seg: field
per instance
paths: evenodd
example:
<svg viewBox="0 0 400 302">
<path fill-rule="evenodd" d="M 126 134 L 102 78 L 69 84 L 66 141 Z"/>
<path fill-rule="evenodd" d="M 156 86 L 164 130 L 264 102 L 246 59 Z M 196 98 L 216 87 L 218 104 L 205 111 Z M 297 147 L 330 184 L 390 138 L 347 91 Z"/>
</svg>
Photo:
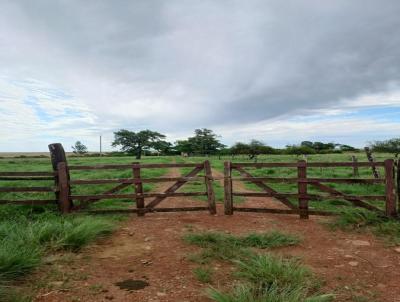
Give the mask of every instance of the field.
<svg viewBox="0 0 400 302">
<path fill-rule="evenodd" d="M 383 218 L 369 211 L 355 209 L 343 200 L 312 201 L 309 207 L 340 213 L 336 218 L 314 217 L 308 221 L 299 220 L 298 216 L 246 213 L 236 213 L 231 217 L 223 215 L 223 185 L 219 179 L 213 183 L 218 205 L 218 216 L 211 216 L 207 212 L 191 213 L 168 213 L 148 214 L 143 218 L 125 215 L 90 215 L 78 212 L 64 217 L 59 214 L 55 206 L 38 207 L 1 205 L 0 210 L 0 301 L 96 301 L 100 300 L 129 301 L 267 301 L 265 297 L 275 295 L 275 301 L 391 301 L 400 295 L 396 280 L 399 276 L 395 269 L 400 260 L 395 247 L 400 245 L 400 225 L 397 221 Z M 0 158 L 0 171 L 51 171 L 49 158 L 8 158 Z M 71 171 L 71 179 L 120 178 L 131 177 L 131 170 L 97 170 L 93 171 Z M 69 157 L 69 165 L 86 165 L 137 162 L 133 157 Z M 335 184 L 335 188 L 348 194 L 361 195 L 383 195 L 385 190 L 383 185 Z M 353 177 L 352 168 L 310 168 L 308 172 L 311 177 Z M 144 157 L 140 163 L 164 163 L 203 162 L 205 157 Z M 294 168 L 251 169 L 254 176 L 294 177 L 298 174 Z M 109 199 L 94 203 L 92 209 L 118 209 L 134 207 L 133 201 Z M 187 173 L 187 168 L 176 169 L 149 169 L 143 171 L 142 177 L 177 176 Z M 72 194 L 97 194 L 109 190 L 113 184 L 74 186 Z M 214 177 L 222 176 L 224 159 L 244 163 L 248 158 L 210 157 Z M 351 161 L 351 154 L 308 155 L 307 161 Z M 122 280 L 141 281 L 151 284 L 140 291 L 121 290 L 116 284 Z M 287 155 L 258 156 L 258 162 L 291 162 L 303 158 Z M 205 197 L 170 198 L 164 203 L 192 205 L 204 204 Z M 238 204 L 277 204 L 272 198 L 250 198 L 238 197 L 233 201 Z M 204 191 L 204 183 L 195 180 L 182 187 L 181 191 Z M 296 192 L 297 188 L 292 184 L 270 184 L 278 192 Z M 237 190 L 260 191 L 253 183 L 234 183 Z M 161 191 L 169 184 L 144 184 L 145 192 Z M 16 199 L 28 193 L 0 193 L 0 199 Z M 53 185 L 51 181 L 25 181 L 21 186 Z M 359 168 L 360 178 L 372 178 L 371 168 Z M 54 198 L 53 193 L 36 193 L 31 195 L 32 199 Z M 376 154 L 377 161 L 393 157 L 389 154 Z M 15 182 L 1 181 L 0 186 L 12 186 Z M 357 156 L 358 161 L 366 161 L 365 155 L 360 152 Z M 383 201 L 375 201 L 374 205 L 383 209 Z M 134 192 L 130 185 L 121 192 Z"/>
</svg>

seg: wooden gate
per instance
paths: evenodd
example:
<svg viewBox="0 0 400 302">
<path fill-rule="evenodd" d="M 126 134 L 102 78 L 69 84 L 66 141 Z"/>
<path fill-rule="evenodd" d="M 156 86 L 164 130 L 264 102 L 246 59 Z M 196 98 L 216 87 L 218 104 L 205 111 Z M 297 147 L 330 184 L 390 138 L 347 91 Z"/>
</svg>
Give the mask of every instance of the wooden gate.
<svg viewBox="0 0 400 302">
<path fill-rule="evenodd" d="M 334 198 L 349 201 L 353 206 L 363 208 L 381 213 L 389 217 L 393 217 L 397 216 L 396 202 L 394 180 L 394 162 L 391 158 L 382 162 L 318 162 L 308 163 L 304 160 L 292 163 L 239 163 L 225 162 L 224 167 L 224 185 L 225 195 L 224 202 L 226 215 L 232 215 L 234 211 L 251 212 L 259 212 L 283 214 L 299 214 L 300 218 L 307 219 L 309 215 L 332 215 L 332 212 L 309 209 L 309 200 L 316 200 L 320 201 Z M 371 167 L 371 165 L 384 168 L 385 174 L 384 178 L 324 178 L 308 177 L 307 168 L 340 167 L 347 167 L 354 168 L 356 164 L 357 167 Z M 382 184 L 385 188 L 385 195 L 350 195 L 340 191 L 327 184 Z M 243 207 L 235 206 L 233 202 L 233 196 L 260 197 L 272 197 L 284 205 L 286 209 Z M 282 168 L 297 168 L 297 177 L 254 177 L 246 168 Z M 262 192 L 238 192 L 233 189 L 233 181 L 246 181 L 252 183 L 262 190 Z M 279 192 L 271 186 L 271 183 L 289 183 L 296 184 L 297 192 Z M 369 203 L 372 200 L 384 202 L 384 207 L 380 208 Z M 310 186 L 324 194 L 310 194 L 308 190 Z M 238 172 L 239 177 L 233 175 L 233 172 Z"/>
<path fill-rule="evenodd" d="M 131 199 L 136 201 L 136 208 L 124 209 L 107 209 L 86 211 L 93 213 L 113 213 L 134 212 L 141 216 L 149 212 L 201 211 L 206 210 L 212 214 L 216 214 L 215 197 L 212 182 L 212 175 L 209 160 L 202 163 L 152 164 L 141 164 L 137 163 L 129 164 L 116 164 L 84 166 L 67 166 L 65 162 L 60 162 L 57 166 L 58 175 L 69 175 L 69 171 L 80 170 L 89 170 L 130 169 L 132 172 L 132 178 L 106 179 L 75 179 L 71 178 L 68 182 L 68 177 L 59 177 L 60 197 L 61 202 L 67 204 L 60 207 L 68 212 L 77 209 L 86 208 L 87 205 L 104 199 Z M 207 196 L 207 206 L 189 207 L 167 207 L 161 208 L 157 206 L 168 197 L 182 197 L 185 196 Z M 145 169 L 156 169 L 159 168 L 194 168 L 183 177 L 163 177 L 143 178 L 141 172 Z M 74 186 L 83 185 L 95 185 L 97 184 L 117 184 L 116 186 L 100 194 L 84 195 L 68 194 Z M 193 180 L 204 181 L 205 185 L 205 192 L 176 192 L 188 182 Z M 145 193 L 143 189 L 143 183 L 159 183 L 162 182 L 175 182 L 163 192 L 155 193 L 153 192 Z M 134 186 L 134 193 L 119 193 L 117 192 L 129 186 Z M 73 206 L 73 200 L 81 201 L 79 206 Z M 196 176 L 202 171 L 204 171 L 204 176 Z M 152 198 L 151 202 L 145 203 L 147 198 Z"/>
</svg>

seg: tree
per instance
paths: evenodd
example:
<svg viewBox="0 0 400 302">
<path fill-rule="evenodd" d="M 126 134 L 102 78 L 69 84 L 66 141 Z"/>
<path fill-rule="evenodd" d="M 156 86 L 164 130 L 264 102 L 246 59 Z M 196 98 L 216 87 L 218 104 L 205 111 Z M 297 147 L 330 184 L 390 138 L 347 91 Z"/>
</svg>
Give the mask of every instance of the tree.
<svg viewBox="0 0 400 302">
<path fill-rule="evenodd" d="M 131 154 L 136 154 L 136 159 L 140 159 L 142 154 L 143 150 L 154 148 L 155 149 L 160 146 L 161 143 L 164 142 L 165 135 L 154 131 L 148 130 L 144 130 L 139 132 L 135 132 L 124 129 L 122 129 L 114 133 L 114 140 L 112 144 L 113 147 L 120 146 L 122 151 L 127 152 Z"/>
<path fill-rule="evenodd" d="M 173 147 L 171 143 L 169 142 L 160 140 L 160 141 L 154 143 L 153 148 L 155 150 L 159 153 L 164 154 L 162 155 L 167 155 L 171 153 L 172 151 L 172 147 Z"/>
<path fill-rule="evenodd" d="M 203 155 L 208 154 L 212 154 L 217 152 L 222 148 L 225 146 L 218 140 L 217 135 L 213 133 L 213 131 L 209 129 L 204 128 L 202 129 L 196 129 L 195 132 L 195 136 L 193 137 L 188 138 L 188 142 L 193 152 L 199 153 Z"/>
<path fill-rule="evenodd" d="M 87 147 L 82 143 L 80 141 L 76 141 L 75 145 L 70 147 L 73 149 L 73 153 L 77 154 L 82 155 L 88 152 L 87 149 Z"/>
<path fill-rule="evenodd" d="M 238 142 L 234 144 L 231 148 L 231 152 L 234 154 L 245 154 L 249 155 L 249 158 L 252 159 L 256 157 L 257 155 L 262 154 L 273 154 L 277 153 L 277 150 L 271 147 L 266 145 L 260 141 L 256 140 L 253 139 L 249 144 Z"/>
<path fill-rule="evenodd" d="M 356 149 L 356 148 L 349 145 L 344 144 L 340 144 L 338 145 L 340 150 L 343 151 L 356 151 L 359 149 Z"/>
<path fill-rule="evenodd" d="M 192 143 L 187 140 L 179 140 L 175 142 L 175 147 L 174 145 L 175 150 L 181 154 L 184 153 L 190 154 L 194 152 L 194 149 Z"/>
<path fill-rule="evenodd" d="M 231 152 L 236 155 L 241 154 L 249 154 L 250 152 L 250 148 L 249 144 L 244 143 L 240 142 L 236 142 L 231 148 Z"/>
<path fill-rule="evenodd" d="M 392 138 L 392 139 L 380 141 L 376 141 L 372 143 L 370 143 L 370 148 L 373 150 L 371 151 L 380 152 L 388 152 L 397 154 L 400 153 L 400 138 Z"/>
<path fill-rule="evenodd" d="M 299 155 L 306 154 L 304 155 L 311 154 L 315 154 L 316 152 L 316 150 L 308 146 L 300 145 L 301 146 L 293 145 L 287 145 L 285 151 L 286 154 L 292 154 Z"/>
<path fill-rule="evenodd" d="M 320 142 L 302 141 L 300 145 L 300 147 L 304 147 L 313 149 L 318 153 L 322 152 L 325 153 L 329 150 L 334 150 L 336 145 L 333 143 L 326 143 Z M 306 148 L 305 150 L 307 150 Z"/>
</svg>

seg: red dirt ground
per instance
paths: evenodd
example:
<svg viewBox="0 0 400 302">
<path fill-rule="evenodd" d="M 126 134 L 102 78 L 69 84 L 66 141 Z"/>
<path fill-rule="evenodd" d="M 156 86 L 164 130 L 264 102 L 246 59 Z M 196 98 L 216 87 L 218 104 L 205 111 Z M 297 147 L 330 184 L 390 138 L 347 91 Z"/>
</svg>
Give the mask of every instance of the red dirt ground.
<svg viewBox="0 0 400 302">
<path fill-rule="evenodd" d="M 203 292 L 208 286 L 201 283 L 194 277 L 192 270 L 198 265 L 186 259 L 189 254 L 198 252 L 199 248 L 185 244 L 181 237 L 190 230 L 212 230 L 237 234 L 275 230 L 299 235 L 303 240 L 299 245 L 286 248 L 274 249 L 274 253 L 298 257 L 326 282 L 323 288 L 324 292 L 333 292 L 337 294 L 337 301 L 400 301 L 400 254 L 391 247 L 387 247 L 372 235 L 329 230 L 323 223 L 333 218 L 312 217 L 308 220 L 300 220 L 297 215 L 281 215 L 250 213 L 236 213 L 232 216 L 224 216 L 222 206 L 218 204 L 218 214 L 214 216 L 204 212 L 158 213 L 148 214 L 144 217 L 133 215 L 109 238 L 100 241 L 86 248 L 67 262 L 54 264 L 59 272 L 53 281 L 54 289 L 42 289 L 37 296 L 36 301 L 46 302 L 65 301 L 210 301 Z M 211 265 L 215 271 L 212 287 L 228 287 L 232 281 L 230 277 L 232 267 L 223 263 L 216 262 Z M 114 284 L 127 279 L 135 279 L 146 280 L 150 285 L 140 290 L 130 292 L 119 288 Z M 185 198 L 170 198 L 162 202 L 163 207 L 181 205 L 194 206 L 203 202 Z M 277 201 L 272 199 L 246 198 L 245 206 L 268 205 L 276 207 Z M 366 300 L 356 300 L 355 296 L 363 296 Z M 175 176 L 178 172 L 173 170 L 170 176 Z M 67 278 L 68 287 L 65 282 L 65 276 L 73 276 Z M 239 190 L 243 190 L 243 186 L 237 185 Z M 166 184 L 158 189 L 165 188 Z"/>
</svg>

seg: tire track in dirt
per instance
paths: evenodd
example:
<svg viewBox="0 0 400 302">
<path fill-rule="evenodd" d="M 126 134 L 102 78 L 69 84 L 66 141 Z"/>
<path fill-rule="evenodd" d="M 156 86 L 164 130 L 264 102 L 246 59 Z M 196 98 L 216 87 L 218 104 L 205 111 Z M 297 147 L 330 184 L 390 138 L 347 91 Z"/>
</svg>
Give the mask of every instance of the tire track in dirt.
<svg viewBox="0 0 400 302">
<path fill-rule="evenodd" d="M 310 266 L 316 274 L 326 281 L 325 291 L 338 293 L 338 301 L 353 301 L 351 295 L 376 296 L 372 301 L 400 301 L 400 288 L 398 284 L 400 277 L 400 254 L 387 247 L 372 235 L 329 230 L 322 224 L 332 219 L 324 217 L 312 217 L 308 220 L 300 220 L 297 215 L 281 215 L 237 212 L 230 216 L 223 215 L 223 205 L 217 204 L 218 215 L 210 215 L 206 212 L 150 213 L 143 217 L 131 216 L 112 237 L 100 241 L 86 248 L 70 263 L 59 267 L 64 274 L 87 275 L 85 280 L 71 281 L 68 291 L 55 291 L 45 296 L 39 296 L 35 301 L 159 301 L 192 301 L 197 302 L 210 301 L 204 294 L 204 289 L 208 286 L 198 282 L 191 271 L 198 266 L 185 258 L 189 254 L 200 250 L 195 247 L 186 245 L 182 240 L 182 236 L 190 230 L 211 230 L 238 234 L 276 230 L 299 235 L 303 240 L 298 246 L 276 249 L 274 253 L 299 257 L 302 262 Z M 229 266 L 217 262 L 213 267 L 215 274 L 213 287 L 231 286 L 231 271 Z M 114 284 L 127 279 L 147 280 L 150 285 L 138 291 L 126 292 Z M 189 198 L 168 198 L 162 202 L 163 206 L 190 206 L 203 203 Z M 247 197 L 245 206 L 272 206 L 277 203 L 267 197 L 262 201 Z M 179 169 L 171 169 L 166 176 L 175 177 L 180 175 Z M 171 183 L 164 183 L 157 187 L 159 191 L 165 190 Z M 246 189 L 243 184 L 237 183 L 234 188 L 241 191 Z M 221 177 L 223 173 L 213 170 L 214 176 Z M 102 289 L 94 293 L 96 286 Z"/>
</svg>

